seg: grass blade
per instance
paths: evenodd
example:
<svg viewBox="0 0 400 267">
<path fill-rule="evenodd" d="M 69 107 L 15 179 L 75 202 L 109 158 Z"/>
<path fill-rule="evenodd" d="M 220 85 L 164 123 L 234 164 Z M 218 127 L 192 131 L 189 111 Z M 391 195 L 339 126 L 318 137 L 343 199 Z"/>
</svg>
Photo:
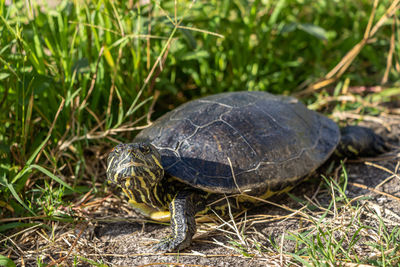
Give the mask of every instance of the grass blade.
<svg viewBox="0 0 400 267">
<path fill-rule="evenodd" d="M 15 263 L 12 260 L 5 256 L 1 255 L 0 256 L 0 266 L 9 267 L 16 267 Z"/>
<path fill-rule="evenodd" d="M 15 189 L 14 189 L 13 185 L 7 182 L 4 178 L 6 186 L 10 191 L 14 198 L 28 211 L 29 211 L 32 215 L 37 216 L 37 215 L 33 210 L 29 208 L 19 196 Z"/>
<path fill-rule="evenodd" d="M 78 192 L 70 186 L 61 179 L 50 172 L 46 169 L 38 165 L 34 164 L 29 167 L 29 169 L 30 169 L 34 168 L 40 171 L 44 174 L 48 176 L 52 179 L 54 180 L 65 187 L 74 192 Z"/>
</svg>

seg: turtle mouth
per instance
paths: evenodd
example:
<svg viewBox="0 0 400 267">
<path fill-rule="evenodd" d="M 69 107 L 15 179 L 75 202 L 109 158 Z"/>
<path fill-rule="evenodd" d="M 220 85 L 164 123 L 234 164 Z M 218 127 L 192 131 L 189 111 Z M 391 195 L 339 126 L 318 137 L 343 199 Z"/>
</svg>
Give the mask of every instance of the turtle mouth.
<svg viewBox="0 0 400 267">
<path fill-rule="evenodd" d="M 116 168 L 116 172 L 121 172 L 122 174 L 124 169 L 129 169 L 133 167 L 137 167 L 148 168 L 150 167 L 145 164 L 138 162 L 128 162 L 130 163 L 126 163 L 122 164 Z"/>
</svg>

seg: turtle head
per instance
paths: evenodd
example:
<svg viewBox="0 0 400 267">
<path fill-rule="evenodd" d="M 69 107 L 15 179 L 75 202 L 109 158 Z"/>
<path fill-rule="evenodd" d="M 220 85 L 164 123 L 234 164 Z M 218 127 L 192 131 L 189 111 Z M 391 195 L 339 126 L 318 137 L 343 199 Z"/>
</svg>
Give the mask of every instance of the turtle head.
<svg viewBox="0 0 400 267">
<path fill-rule="evenodd" d="M 107 177 L 108 181 L 119 186 L 129 198 L 131 202 L 138 203 L 147 203 L 152 201 L 148 199 L 149 194 L 152 190 L 160 181 L 164 175 L 164 171 L 161 162 L 161 156 L 155 147 L 148 143 L 132 143 L 128 144 L 119 144 L 109 154 L 107 162 Z"/>
</svg>

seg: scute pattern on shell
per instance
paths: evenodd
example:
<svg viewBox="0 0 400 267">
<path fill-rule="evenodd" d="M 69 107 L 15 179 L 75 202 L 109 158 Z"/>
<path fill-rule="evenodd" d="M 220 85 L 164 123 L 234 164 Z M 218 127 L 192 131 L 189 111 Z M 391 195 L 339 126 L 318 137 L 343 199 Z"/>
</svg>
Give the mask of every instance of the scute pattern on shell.
<svg viewBox="0 0 400 267">
<path fill-rule="evenodd" d="M 313 111 L 307 109 L 304 105 L 294 98 L 283 96 L 278 96 L 263 92 L 234 92 L 214 95 L 189 102 L 166 114 L 154 122 L 152 126 L 144 130 L 137 135 L 135 141 L 149 141 L 159 150 L 166 173 L 175 177 L 181 181 L 190 185 L 210 192 L 225 193 L 247 192 L 254 195 L 261 194 L 268 189 L 272 190 L 282 184 L 300 179 L 320 166 L 332 153 L 336 147 L 340 138 L 339 129 L 333 121 Z"/>
</svg>

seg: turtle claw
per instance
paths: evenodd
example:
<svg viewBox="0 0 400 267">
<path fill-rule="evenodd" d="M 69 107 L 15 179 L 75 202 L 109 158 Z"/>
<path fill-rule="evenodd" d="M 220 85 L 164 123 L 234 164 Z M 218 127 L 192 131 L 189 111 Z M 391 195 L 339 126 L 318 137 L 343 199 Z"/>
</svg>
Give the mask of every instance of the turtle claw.
<svg viewBox="0 0 400 267">
<path fill-rule="evenodd" d="M 162 238 L 160 242 L 153 246 L 153 250 L 159 252 L 171 252 L 175 251 L 180 250 L 180 248 L 182 243 L 178 242 L 177 240 L 170 236 L 168 237 Z"/>
<path fill-rule="evenodd" d="M 163 239 L 152 247 L 153 250 L 157 252 L 169 252 L 170 237 L 166 237 L 168 238 L 163 238 Z"/>
<path fill-rule="evenodd" d="M 372 149 L 373 149 L 376 154 L 381 154 L 389 151 L 390 149 L 384 139 L 380 136 L 376 135 L 375 141 Z"/>
</svg>

